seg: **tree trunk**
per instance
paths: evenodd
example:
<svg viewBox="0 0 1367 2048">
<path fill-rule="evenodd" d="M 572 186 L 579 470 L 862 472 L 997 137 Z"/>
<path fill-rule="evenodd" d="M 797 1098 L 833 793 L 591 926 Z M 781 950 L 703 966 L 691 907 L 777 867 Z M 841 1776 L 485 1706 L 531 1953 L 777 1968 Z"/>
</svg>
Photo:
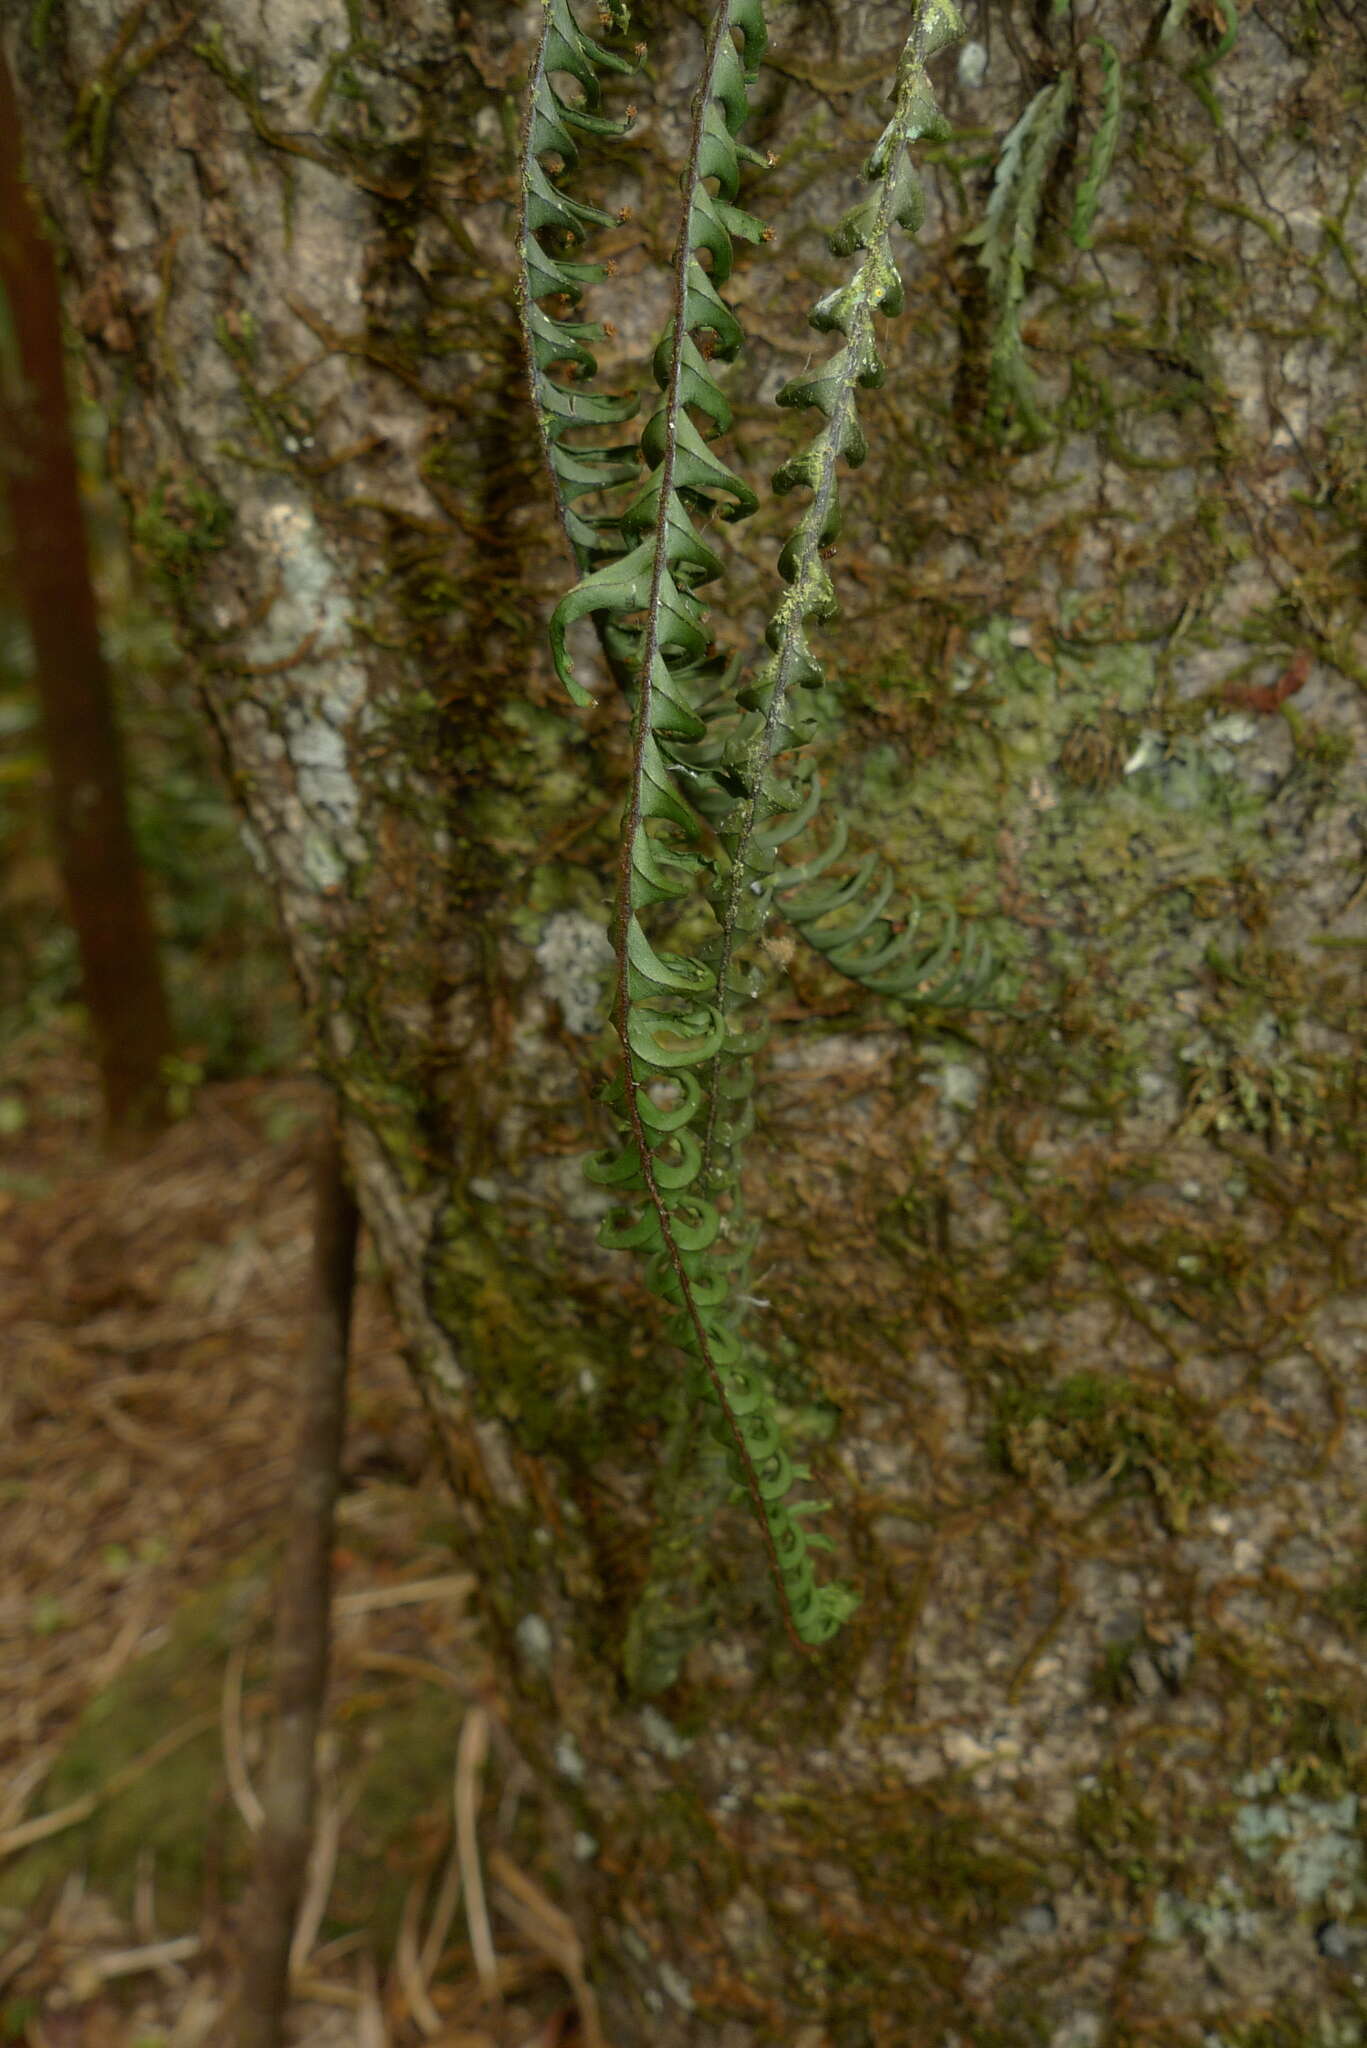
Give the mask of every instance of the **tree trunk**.
<svg viewBox="0 0 1367 2048">
<path fill-rule="evenodd" d="M 842 545 L 827 778 L 913 887 L 985 920 L 1017 986 L 1007 1015 L 888 1016 L 795 950 L 775 1007 L 751 1197 L 766 1226 L 759 1317 L 863 1605 L 834 1645 L 809 1660 L 787 1645 L 743 1511 L 656 1493 L 673 1366 L 648 1295 L 595 1237 L 580 1156 L 600 1142 L 602 952 L 627 742 L 623 710 L 567 711 L 543 653 L 544 612 L 568 580 L 540 475 L 512 307 L 516 111 L 536 10 L 298 4 L 249 11 L 91 1 L 10 22 L 24 113 L 136 538 L 166 574 L 289 937 L 323 1067 L 338 1087 L 361 1210 L 384 1259 L 448 1453 L 518 1741 L 562 1799 L 564 1889 L 595 1952 L 608 2038 L 669 2048 L 915 2048 L 1360 2039 L 1364 1883 L 1356 1828 L 1364 1635 L 1360 1052 L 1352 1028 L 1365 921 L 1359 780 L 1363 680 L 1365 28 L 1352 6 L 1237 8 L 1228 0 L 1069 12 L 1011 0 L 969 11 L 969 42 L 934 62 L 953 136 L 923 153 L 929 201 Z M 842 275 L 817 232 L 849 205 L 906 11 L 786 7 L 755 128 L 782 161 L 744 195 L 778 230 L 734 280 L 752 343 L 731 380 L 745 465 L 760 480 L 795 440 L 771 393 L 826 347 L 801 310 Z M 664 54 L 630 90 L 641 110 L 628 172 L 584 166 L 620 223 L 613 313 L 625 358 L 659 323 L 693 27 L 656 4 L 637 11 Z M 751 521 L 728 645 L 761 618 L 783 506 Z"/>
<path fill-rule="evenodd" d="M 52 832 L 81 964 L 82 987 L 99 1059 L 107 1134 L 117 1145 L 135 1141 L 165 1124 L 167 1109 L 162 1064 L 172 1048 L 170 1020 L 138 855 L 127 814 L 123 762 L 110 679 L 101 646 L 69 417 L 64 343 L 55 266 L 22 176 L 20 139 L 9 72 L 0 59 L 0 286 L 8 306 L 15 343 L 12 376 L 0 376 L 0 419 L 18 591 L 33 643 L 45 754 L 50 778 Z"/>
</svg>

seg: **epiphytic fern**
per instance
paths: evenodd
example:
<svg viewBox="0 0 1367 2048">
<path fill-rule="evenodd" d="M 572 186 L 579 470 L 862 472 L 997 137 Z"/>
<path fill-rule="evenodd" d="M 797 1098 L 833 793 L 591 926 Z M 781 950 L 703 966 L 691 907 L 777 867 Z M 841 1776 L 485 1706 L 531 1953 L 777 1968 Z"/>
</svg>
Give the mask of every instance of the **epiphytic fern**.
<svg viewBox="0 0 1367 2048">
<path fill-rule="evenodd" d="M 610 217 L 566 191 L 577 125 L 608 136 L 599 74 L 623 63 L 581 32 L 565 0 L 546 0 L 525 136 L 522 262 L 529 363 L 547 457 L 582 578 L 555 608 L 550 633 L 554 663 L 575 703 L 592 701 L 574 672 L 567 637 L 577 620 L 592 619 L 633 704 L 633 740 L 614 928 L 620 975 L 613 1010 L 622 1064 L 611 1094 L 622 1134 L 587 1170 L 616 1200 L 601 1241 L 645 1253 L 651 1285 L 670 1308 L 669 1333 L 689 1360 L 685 1386 L 693 1409 L 711 1415 L 734 1481 L 755 1510 L 790 1633 L 806 1646 L 829 1638 L 856 1602 L 841 1584 L 816 1584 L 804 1518 L 819 1507 L 787 1498 L 801 1471 L 783 1448 L 766 1360 L 743 1326 L 751 1235 L 741 1211 L 741 1146 L 751 1120 L 751 1059 L 765 1028 L 754 1021 L 753 944 L 775 903 L 835 966 L 878 990 L 917 1000 L 985 989 L 985 951 L 943 914 L 937 940 L 917 953 L 915 922 L 898 932 L 885 915 L 887 887 L 865 899 L 871 868 L 834 883 L 823 879 L 845 844 L 842 826 L 810 860 L 787 867 L 778 853 L 816 816 L 821 787 L 801 750 L 812 730 L 790 694 L 822 679 L 805 627 L 836 609 L 822 554 L 838 526 L 838 466 L 864 457 L 854 395 L 881 377 L 872 314 L 897 311 L 903 293 L 890 248 L 891 227 L 919 220 L 919 194 L 906 157 L 913 140 L 939 131 L 924 59 L 960 28 L 951 0 L 919 0 L 898 79 L 893 117 L 866 166 L 873 191 L 832 238 L 836 253 L 861 256 L 851 281 L 816 307 L 813 324 L 844 339 L 826 367 L 782 393 L 782 403 L 818 406 L 826 419 L 810 448 L 779 471 L 775 488 L 813 492 L 779 563 L 787 588 L 768 632 L 770 656 L 737 695 L 735 666 L 715 653 L 701 591 L 723 568 L 699 521 L 735 521 L 754 509 L 757 496 L 717 452 L 732 415 L 715 370 L 740 352 L 742 326 L 724 296 L 736 237 L 759 241 L 765 230 L 737 205 L 742 165 L 761 160 L 738 139 L 767 36 L 760 0 L 720 0 L 712 16 L 694 105 L 675 260 L 672 314 L 653 356 L 658 398 L 640 436 L 641 473 L 619 444 L 600 445 L 633 406 L 589 389 L 600 328 L 572 317 L 602 267 L 583 262 L 585 236 Z M 710 883 L 717 933 L 695 958 L 666 949 L 652 933 L 658 911 Z M 636 489 L 607 512 L 598 494 L 634 477 Z M 554 81 L 568 72 L 582 97 L 570 104 Z"/>
<path fill-rule="evenodd" d="M 1122 67 L 1114 47 L 1102 37 L 1093 39 L 1100 56 L 1102 77 L 1100 117 L 1089 146 L 1085 170 L 1075 200 L 1071 229 L 1073 240 L 1081 250 L 1092 247 L 1092 230 L 1100 194 L 1113 160 L 1119 133 L 1122 102 Z"/>
<path fill-rule="evenodd" d="M 1004 140 L 984 218 L 965 239 L 968 246 L 979 246 L 994 314 L 994 330 L 988 375 L 988 424 L 1003 438 L 1009 426 L 1031 445 L 1046 439 L 1050 429 L 1037 400 L 1021 333 L 1021 308 L 1034 262 L 1041 204 L 1048 175 L 1062 139 L 1076 87 L 1072 70 L 1065 70 L 1054 82 L 1038 91 Z"/>
<path fill-rule="evenodd" d="M 812 737 L 812 720 L 801 699 L 821 684 L 824 672 L 807 639 L 808 621 L 829 621 L 838 608 L 824 557 L 840 531 L 840 468 L 862 464 L 868 449 L 856 414 L 859 391 L 883 381 L 873 315 L 899 313 L 905 297 L 891 242 L 894 225 L 913 232 L 920 224 L 924 204 L 908 155 L 916 140 L 945 134 L 925 70 L 926 57 L 962 30 L 955 8 L 944 4 L 919 6 L 899 70 L 892 117 L 864 167 L 870 190 L 830 237 L 833 254 L 859 258 L 850 279 L 821 299 L 808 317 L 819 333 L 840 335 L 842 345 L 818 368 L 793 381 L 778 394 L 780 405 L 816 409 L 824 420 L 808 447 L 783 465 L 773 480 L 778 492 L 805 488 L 812 494 L 778 560 L 786 590 L 766 632 L 770 654 L 738 699 L 744 715 L 727 742 L 726 763 L 746 794 L 720 829 L 731 862 L 719 905 L 719 981 L 725 1002 L 744 1001 L 749 976 L 735 973 L 736 950 L 761 930 L 773 903 L 836 968 L 878 993 L 913 1000 L 986 1000 L 993 971 L 985 942 L 965 938 L 947 907 L 937 913 L 941 934 L 929 947 L 920 942 L 921 905 L 906 917 L 900 931 L 883 915 L 894 884 L 873 854 L 849 877 L 827 878 L 845 843 L 846 826 L 837 819 L 828 845 L 797 866 L 786 866 L 779 854 L 813 822 L 820 800 L 820 781 L 800 751 Z M 725 1090 L 726 1047 L 713 1064 L 707 1160 L 711 1163 Z"/>
<path fill-rule="evenodd" d="M 1036 446 L 1048 438 L 1052 428 L 1036 394 L 1021 326 L 1021 309 L 1036 260 L 1043 197 L 1066 134 L 1071 109 L 1085 92 L 1086 76 L 1077 52 L 1051 83 L 1039 89 L 1002 143 L 982 221 L 964 238 L 966 246 L 979 248 L 992 312 L 992 339 L 987 378 L 986 419 L 1000 440 Z M 1069 232 L 1078 249 L 1090 249 L 1099 199 L 1116 153 L 1123 106 L 1124 69 L 1114 45 L 1098 35 L 1089 39 L 1100 59 L 1099 100 L 1073 205 Z M 1240 26 L 1236 0 L 1213 0 L 1220 28 L 1204 27 L 1204 50 L 1181 74 L 1219 127 L 1223 117 L 1208 75 L 1233 46 Z M 1190 0 L 1168 0 L 1155 41 L 1160 55 L 1175 51 L 1184 26 L 1191 31 Z M 1068 0 L 1052 8 L 1050 20 L 1067 16 Z"/>
<path fill-rule="evenodd" d="M 1197 59 L 1185 67 L 1182 75 L 1204 107 L 1217 129 L 1223 125 L 1222 110 L 1210 79 L 1210 73 L 1232 48 L 1239 34 L 1239 14 L 1236 0 L 1214 0 L 1214 6 L 1220 17 L 1221 26 L 1212 45 L 1207 39 L 1207 46 Z M 1158 35 L 1159 50 L 1166 50 L 1174 46 L 1179 32 L 1185 24 L 1190 28 L 1189 13 L 1190 0 L 1169 0 Z"/>
<path fill-rule="evenodd" d="M 536 418 L 546 460 L 554 480 L 557 511 L 579 568 L 586 569 L 605 543 L 600 523 L 583 515 L 578 501 L 636 477 L 635 448 L 584 442 L 581 430 L 615 429 L 637 412 L 637 397 L 609 397 L 586 388 L 598 365 L 588 345 L 606 338 L 603 325 L 573 318 L 587 287 L 606 278 L 607 266 L 582 261 L 582 245 L 589 228 L 611 226 L 613 217 L 562 190 L 561 180 L 580 159 L 576 136 L 618 137 L 630 127 L 631 115 L 614 118 L 602 112 L 602 74 L 629 72 L 631 62 L 581 32 L 567 0 L 547 0 L 528 96 L 523 141 L 519 292 Z M 558 75 L 574 78 L 583 97 L 577 104 L 567 99 L 555 83 Z"/>
</svg>

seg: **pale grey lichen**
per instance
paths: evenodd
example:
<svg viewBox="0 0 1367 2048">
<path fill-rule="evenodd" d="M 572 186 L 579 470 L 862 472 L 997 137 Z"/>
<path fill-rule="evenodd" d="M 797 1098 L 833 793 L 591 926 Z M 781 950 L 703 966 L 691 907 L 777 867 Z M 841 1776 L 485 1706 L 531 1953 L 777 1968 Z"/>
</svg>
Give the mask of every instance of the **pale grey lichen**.
<svg viewBox="0 0 1367 2048">
<path fill-rule="evenodd" d="M 969 1111 L 975 1107 L 981 1093 L 982 1077 L 976 1068 L 962 1061 L 947 1060 L 939 1065 L 934 1077 L 942 1103 L 947 1107 Z"/>
<path fill-rule="evenodd" d="M 1093 2012 L 1082 2012 L 1072 2016 L 1051 2036 L 1049 2048 L 1098 2048 L 1104 2034 L 1104 2022 L 1101 2016 Z"/>
<path fill-rule="evenodd" d="M 313 511 L 301 501 L 280 498 L 259 514 L 279 582 L 266 615 L 243 637 L 242 653 L 252 668 L 288 667 L 291 685 L 282 709 L 285 747 L 308 828 L 303 835 L 302 864 L 310 882 L 320 890 L 342 883 L 348 864 L 365 859 L 366 843 L 359 829 L 361 796 L 348 761 L 349 727 L 366 700 L 366 675 L 354 653 L 345 580 L 327 551 Z"/>
<path fill-rule="evenodd" d="M 1239 1846 L 1253 1862 L 1271 1861 L 1302 1906 L 1315 1906 L 1327 1899 L 1341 1909 L 1348 1907 L 1359 1889 L 1363 1856 L 1357 1833 L 1358 1805 L 1356 1795 L 1347 1792 L 1335 1799 L 1317 1799 L 1298 1789 L 1284 1789 L 1285 1768 L 1279 1759 L 1263 1770 L 1243 1777 L 1234 1788 L 1246 1802 L 1236 1809 L 1232 1830 Z"/>
<path fill-rule="evenodd" d="M 541 1616 L 532 1613 L 523 1617 L 516 1626 L 514 1637 L 519 1653 L 527 1663 L 539 1669 L 545 1669 L 549 1665 L 553 1640 L 550 1628 Z"/>
<path fill-rule="evenodd" d="M 582 1783 L 585 1776 L 585 1763 L 581 1752 L 573 1734 L 565 1730 L 557 1739 L 554 1748 L 555 1767 L 562 1777 L 576 1784 Z"/>
<path fill-rule="evenodd" d="M 533 950 L 549 993 L 558 1005 L 566 1030 L 577 1036 L 591 1036 L 600 1026 L 605 981 L 613 970 L 614 958 L 611 943 L 604 929 L 582 911 L 568 910 L 555 913 L 547 919 L 540 942 Z"/>
<path fill-rule="evenodd" d="M 650 1747 L 669 1761 L 676 1761 L 684 1755 L 691 1745 L 655 1707 L 647 1705 L 643 1710 L 641 1717 L 643 1731 Z"/>
<path fill-rule="evenodd" d="M 664 1990 L 672 2001 L 684 2011 L 693 2011 L 694 2003 L 689 1985 L 680 1973 L 669 1962 L 664 1962 L 659 1965 L 659 1977 Z"/>
<path fill-rule="evenodd" d="M 986 76 L 988 67 L 988 53 L 984 44 L 976 41 L 968 41 L 963 44 L 958 56 L 957 73 L 959 84 L 966 89 L 972 90 L 981 86 Z"/>
<path fill-rule="evenodd" d="M 1220 1876 L 1208 1897 L 1197 1901 L 1171 1889 L 1160 1892 L 1154 1904 L 1151 1935 L 1161 1945 L 1174 1945 L 1185 1936 L 1194 1936 L 1206 1950 L 1215 1953 L 1236 1943 L 1256 1946 L 1265 1929 L 1262 1917 L 1249 1903 L 1244 1893 L 1229 1876 Z"/>
</svg>

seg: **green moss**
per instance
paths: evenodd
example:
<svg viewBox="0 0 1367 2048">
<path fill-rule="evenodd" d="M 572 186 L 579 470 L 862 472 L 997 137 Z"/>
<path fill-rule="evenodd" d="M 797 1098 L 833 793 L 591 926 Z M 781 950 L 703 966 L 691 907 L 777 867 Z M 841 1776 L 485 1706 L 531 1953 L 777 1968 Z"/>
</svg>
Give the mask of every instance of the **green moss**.
<svg viewBox="0 0 1367 2048">
<path fill-rule="evenodd" d="M 789 1832 L 802 1844 L 801 1854 L 820 1857 L 828 1839 L 840 1840 L 864 1896 L 918 1917 L 925 1916 L 956 1940 L 970 1935 L 980 1946 L 1039 1894 L 1042 1867 L 1004 1835 L 997 1816 L 953 1775 L 921 1787 L 886 1787 L 854 1802 L 837 1797 L 829 1805 L 796 1794 L 782 1800 Z"/>
<path fill-rule="evenodd" d="M 172 585 L 187 586 L 199 575 L 207 556 L 229 544 L 234 516 L 230 505 L 206 485 L 190 479 L 162 477 L 134 516 L 132 527 L 134 540 L 160 575 Z"/>
<path fill-rule="evenodd" d="M 548 1230 L 531 1217 L 517 1218 L 517 1195 L 493 1196 L 467 1207 L 451 1204 L 443 1224 L 443 1246 L 432 1272 L 432 1297 L 445 1329 L 461 1337 L 486 1409 L 504 1418 L 528 1451 L 585 1449 L 586 1455 L 601 1449 L 598 1395 L 622 1357 L 610 1331 L 582 1314 L 586 1301 L 581 1282 L 576 1290 Z M 591 1442 L 580 1442 L 587 1428 Z"/>
<path fill-rule="evenodd" d="M 881 2042 L 894 2012 L 904 2033 L 907 2015 L 916 2014 L 917 2040 L 964 2033 L 964 2043 L 1032 2041 L 1038 2020 L 1038 1997 L 996 1996 L 991 2021 L 1005 2023 L 1002 2034 L 991 2031 L 965 1987 L 967 1969 L 1045 1888 L 1043 1868 L 1006 1838 L 1001 1819 L 952 1777 L 918 1789 L 892 1783 L 848 1797 L 829 1786 L 820 1797 L 786 1789 L 765 1797 L 770 1858 L 762 1867 L 747 1856 L 743 1876 L 762 1893 L 783 1961 L 783 1993 L 787 2024 L 771 2038 L 787 2042 L 798 2029 L 798 2017 L 820 2022 L 822 2036 L 841 2044 Z M 830 1891 L 817 1873 L 832 1840 L 842 1844 L 842 1861 L 851 1861 L 849 1886 Z"/>
<path fill-rule="evenodd" d="M 43 55 L 46 49 L 53 11 L 57 0 L 34 0 L 30 11 L 28 32 L 31 46 L 38 55 Z"/>
<path fill-rule="evenodd" d="M 1364 1553 L 1352 1569 L 1341 1581 L 1326 1592 L 1323 1601 L 1326 1610 L 1333 1619 L 1356 1634 L 1367 1635 L 1367 1553 Z"/>
<path fill-rule="evenodd" d="M 1151 1890 L 1160 1880 L 1159 1856 L 1161 1837 L 1157 1820 L 1138 1797 L 1127 1775 L 1114 1765 L 1083 1784 L 1078 1793 L 1074 1811 L 1074 1827 L 1086 1854 L 1099 1860 L 1137 1892 Z"/>
<path fill-rule="evenodd" d="M 1254 721 L 1166 692 L 1156 649 L 1146 641 L 1088 637 L 1098 622 L 1078 598 L 1060 607 L 1064 630 L 1052 636 L 1001 616 L 987 621 L 944 683 L 897 691 L 887 668 L 854 682 L 897 736 L 846 750 L 842 796 L 886 848 L 908 895 L 936 899 L 953 876 L 955 908 L 980 922 L 1016 980 L 1026 1028 L 1016 1030 L 1009 1057 L 1015 1084 L 1086 1117 L 1120 1118 L 1177 1085 L 1203 1128 L 1227 1117 L 1258 1133 L 1312 1133 L 1327 1126 L 1325 1102 L 1338 1085 L 1327 1054 L 1299 1050 L 1300 1017 L 1326 1014 L 1325 990 L 1302 970 L 1294 988 L 1266 949 L 1251 943 L 1282 883 L 1282 856 L 1267 826 L 1267 786 L 1243 767 Z M 1245 959 L 1245 994 L 1264 1000 L 1235 1018 L 1221 962 Z M 1269 1054 L 1256 1043 L 1269 1010 L 1277 1042 Z M 1315 782 L 1318 802 L 1330 794 L 1329 782 Z"/>
<path fill-rule="evenodd" d="M 1354 738 L 1351 734 L 1339 728 L 1313 724 L 1299 716 L 1291 704 L 1282 707 L 1283 714 L 1291 728 L 1299 760 L 1312 776 L 1332 786 L 1343 769 L 1354 759 L 1356 750 Z"/>
<path fill-rule="evenodd" d="M 462 581 L 441 567 L 430 564 L 420 564 L 405 574 L 399 601 L 410 616 L 420 621 L 443 617 L 460 610 L 466 595 Z"/>
<path fill-rule="evenodd" d="M 1367 2036 L 1359 2019 L 1346 2016 L 1338 2018 L 1329 2015 L 1309 2016 L 1300 2005 L 1293 2009 L 1283 2006 L 1279 2013 L 1245 2023 L 1223 2024 L 1219 2033 L 1206 2036 L 1212 2048 L 1361 2048 Z"/>
<path fill-rule="evenodd" d="M 1017 1364 L 995 1384 L 989 1445 L 997 1465 L 1046 1493 L 1054 1493 L 1061 1481 L 1078 1486 L 1100 1482 L 1117 1487 L 1139 1480 L 1150 1486 L 1165 1521 L 1176 1532 L 1186 1527 L 1192 1507 L 1219 1492 L 1224 1458 L 1202 1409 L 1172 1385 L 1083 1369 L 1055 1382 L 1035 1372 L 1024 1378 Z"/>
<path fill-rule="evenodd" d="M 551 1517 L 539 1492 L 524 1516 L 505 1522 L 505 1554 L 490 1598 L 509 1627 L 528 1610 L 549 1544 L 595 1653 L 615 1664 L 650 1560 L 648 1507 L 629 1513 L 614 1474 L 656 1467 L 662 1398 L 656 1340 L 618 1284 L 586 1281 L 574 1247 L 580 1242 L 575 1226 L 551 1221 L 543 1207 L 514 1186 L 488 1182 L 489 1199 L 450 1204 L 428 1269 L 429 1300 L 473 1381 L 476 1412 L 505 1423 L 513 1441 L 528 1457 L 552 1456 L 563 1474 L 564 1509 Z"/>
</svg>

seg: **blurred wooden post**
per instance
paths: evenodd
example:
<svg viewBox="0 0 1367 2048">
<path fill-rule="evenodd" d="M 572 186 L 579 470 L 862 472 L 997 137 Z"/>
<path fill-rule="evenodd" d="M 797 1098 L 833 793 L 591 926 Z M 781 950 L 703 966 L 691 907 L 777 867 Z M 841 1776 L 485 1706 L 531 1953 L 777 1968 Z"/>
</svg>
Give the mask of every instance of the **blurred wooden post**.
<svg viewBox="0 0 1367 2048">
<path fill-rule="evenodd" d="M 18 590 L 34 648 L 55 847 L 79 949 L 84 995 L 97 1045 L 108 1134 L 118 1143 L 159 1127 L 167 1118 L 161 1065 L 172 1044 L 169 1014 L 142 877 L 125 803 L 123 765 L 108 671 L 102 655 L 70 425 L 56 265 L 23 179 L 17 114 L 9 71 L 0 55 L 0 280 L 14 332 L 17 376 L 7 376 L 0 361 L 0 452 L 12 515 L 14 565 Z"/>
<path fill-rule="evenodd" d="M 359 1219 L 334 1118 L 319 1141 L 316 1166 L 313 1272 L 306 1355 L 300 1382 L 298 1434 L 286 1516 L 286 1539 L 277 1597 L 275 1656 L 276 1709 L 253 1872 L 243 1910 L 237 2048 L 279 2048 L 287 2006 L 290 1948 L 313 1833 L 316 1741 L 326 1687 L 330 1632 L 331 1549 L 345 1420 L 347 1362 Z"/>
</svg>

